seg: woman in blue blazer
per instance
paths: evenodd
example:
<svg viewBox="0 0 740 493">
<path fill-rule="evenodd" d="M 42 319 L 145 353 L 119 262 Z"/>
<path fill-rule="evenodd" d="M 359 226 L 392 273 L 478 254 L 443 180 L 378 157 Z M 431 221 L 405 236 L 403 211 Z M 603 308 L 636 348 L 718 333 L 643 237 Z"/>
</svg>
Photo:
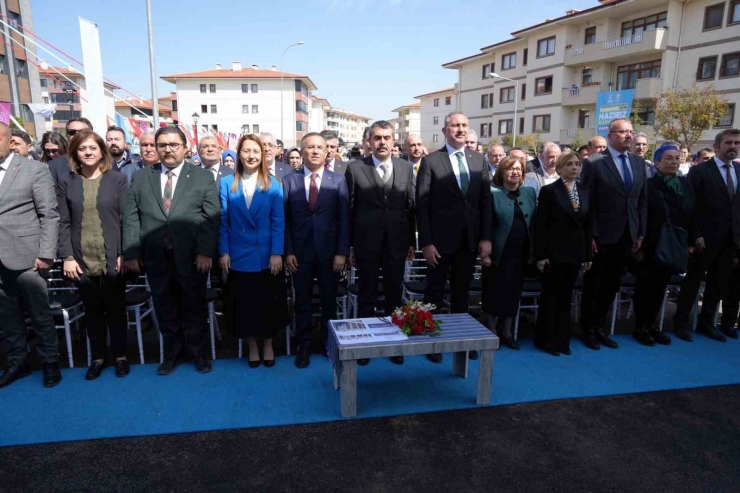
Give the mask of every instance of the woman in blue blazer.
<svg viewBox="0 0 740 493">
<path fill-rule="evenodd" d="M 530 257 L 531 248 L 530 223 L 536 208 L 536 193 L 532 187 L 523 187 L 525 165 L 519 157 L 510 156 L 501 161 L 492 181 L 493 211 L 493 242 L 491 256 L 482 259 L 482 307 L 484 323 L 494 332 L 498 320 L 500 329 L 498 334 L 501 341 L 511 349 L 518 350 L 519 345 L 512 335 L 513 323 L 517 314 L 523 287 L 524 271 Z"/>
<path fill-rule="evenodd" d="M 285 225 L 282 187 L 277 178 L 270 175 L 263 147 L 258 136 L 250 134 L 242 137 L 237 145 L 237 156 L 234 176 L 222 177 L 219 192 L 221 208 L 221 219 L 218 249 L 222 271 L 228 275 L 235 332 L 239 338 L 246 338 L 249 346 L 249 366 L 256 369 L 261 361 L 257 338 L 263 338 L 263 358 L 266 367 L 272 367 L 275 361 L 272 340 L 273 336 L 286 325 L 287 303 L 282 261 Z"/>
</svg>

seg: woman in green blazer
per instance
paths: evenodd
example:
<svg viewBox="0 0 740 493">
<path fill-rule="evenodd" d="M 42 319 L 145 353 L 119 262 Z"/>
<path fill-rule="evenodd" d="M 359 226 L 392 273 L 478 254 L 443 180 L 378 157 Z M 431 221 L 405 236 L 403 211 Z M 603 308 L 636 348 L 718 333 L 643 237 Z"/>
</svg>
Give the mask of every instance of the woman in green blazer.
<svg viewBox="0 0 740 493">
<path fill-rule="evenodd" d="M 512 349 L 519 350 L 519 345 L 512 336 L 513 323 L 517 313 L 523 287 L 524 271 L 531 255 L 530 223 L 536 208 L 536 194 L 534 188 L 522 186 L 524 179 L 524 164 L 520 158 L 510 156 L 501 161 L 492 181 L 493 209 L 493 243 L 491 255 L 482 259 L 482 303 L 483 319 L 488 328 L 495 332 L 497 321 L 501 321 L 499 337 L 503 343 Z"/>
</svg>

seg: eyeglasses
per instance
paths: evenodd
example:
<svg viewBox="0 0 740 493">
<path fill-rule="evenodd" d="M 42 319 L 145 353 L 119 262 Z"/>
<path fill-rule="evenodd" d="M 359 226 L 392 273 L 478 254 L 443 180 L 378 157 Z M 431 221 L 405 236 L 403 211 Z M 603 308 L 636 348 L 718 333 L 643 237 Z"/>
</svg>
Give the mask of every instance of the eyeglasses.
<svg viewBox="0 0 740 493">
<path fill-rule="evenodd" d="M 78 129 L 68 129 L 67 132 L 67 136 L 70 137 L 74 136 L 78 131 Z"/>
<path fill-rule="evenodd" d="M 162 150 L 166 150 L 168 146 L 172 151 L 177 151 L 184 144 L 178 143 L 157 143 L 156 145 L 157 149 Z"/>
<path fill-rule="evenodd" d="M 271 144 L 267 143 L 269 144 L 264 144 L 264 147 L 267 149 L 275 149 L 277 146 L 273 144 Z"/>
<path fill-rule="evenodd" d="M 58 148 L 56 149 L 44 149 L 44 152 L 47 154 L 59 154 L 59 150 Z"/>
<path fill-rule="evenodd" d="M 615 133 L 624 136 L 629 135 L 633 135 L 635 131 L 631 130 L 616 130 L 609 133 Z"/>
</svg>

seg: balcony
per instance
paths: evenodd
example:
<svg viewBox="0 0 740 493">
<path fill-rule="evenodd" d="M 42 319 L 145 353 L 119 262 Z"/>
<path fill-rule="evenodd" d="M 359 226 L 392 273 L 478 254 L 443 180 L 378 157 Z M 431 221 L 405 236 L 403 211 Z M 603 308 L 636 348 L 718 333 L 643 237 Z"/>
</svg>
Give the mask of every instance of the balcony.
<svg viewBox="0 0 740 493">
<path fill-rule="evenodd" d="M 576 140 L 580 141 L 581 145 L 585 144 L 590 139 L 595 135 L 595 128 L 580 128 L 576 129 L 560 129 L 560 138 L 559 143 L 560 145 L 567 144 L 572 144 Z"/>
<path fill-rule="evenodd" d="M 562 106 L 585 106 L 592 105 L 596 103 L 597 96 L 601 89 L 601 82 L 597 82 L 583 86 L 574 86 L 570 88 L 564 88 L 562 91 Z"/>
<path fill-rule="evenodd" d="M 638 79 L 636 84 L 634 98 L 637 99 L 657 99 L 660 95 L 663 89 L 663 78 L 644 78 L 642 79 Z"/>
<path fill-rule="evenodd" d="M 660 28 L 629 36 L 572 48 L 565 52 L 565 65 L 580 65 L 598 62 L 612 62 L 629 59 L 631 57 L 649 54 L 660 53 L 666 49 L 668 35 L 666 29 Z"/>
</svg>

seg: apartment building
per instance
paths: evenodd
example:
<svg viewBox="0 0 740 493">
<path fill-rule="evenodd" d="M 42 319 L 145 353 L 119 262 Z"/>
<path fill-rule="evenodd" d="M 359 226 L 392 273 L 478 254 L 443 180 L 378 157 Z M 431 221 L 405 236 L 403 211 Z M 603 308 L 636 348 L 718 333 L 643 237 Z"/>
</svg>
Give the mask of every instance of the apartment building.
<svg viewBox="0 0 740 493">
<path fill-rule="evenodd" d="M 214 70 L 167 75 L 160 78 L 175 85 L 177 98 L 173 102 L 177 109 L 180 122 L 189 125 L 196 123 L 193 115 L 197 115 L 199 131 L 204 132 L 211 130 L 238 134 L 268 132 L 284 142 L 286 147 L 293 147 L 309 130 L 309 116 L 311 105 L 311 92 L 318 89 L 308 76 L 279 72 L 274 65 L 269 69 L 263 69 L 256 65 L 244 67 L 241 62 L 233 62 L 229 69 L 217 63 Z"/>
<path fill-rule="evenodd" d="M 125 118 L 129 118 L 141 122 L 146 122 L 149 128 L 153 128 L 153 108 L 152 101 L 136 98 L 128 98 L 115 101 L 115 106 L 116 112 Z M 173 123 L 171 108 L 160 103 L 158 107 L 160 123 Z"/>
<path fill-rule="evenodd" d="M 398 126 L 396 131 L 397 135 L 397 141 L 402 142 L 411 134 L 420 135 L 421 133 L 421 102 L 418 102 L 399 107 L 391 111 L 397 114 L 396 121 Z"/>
<path fill-rule="evenodd" d="M 709 144 L 721 128 L 738 127 L 734 109 L 740 101 L 740 0 L 601 0 L 597 6 L 582 11 L 570 10 L 564 15 L 512 33 L 512 38 L 481 48 L 479 53 L 442 65 L 458 71 L 458 107 L 469 116 L 471 125 L 483 141 L 517 131 L 517 135 L 539 133 L 542 139 L 567 144 L 577 140 L 584 141 L 594 135 L 597 93 L 604 91 L 634 89 L 637 116 L 646 124 L 635 129 L 656 138 L 652 129 L 656 101 L 663 90 L 712 82 L 731 102 L 730 108 L 716 127 L 705 131 L 700 145 Z"/>
<path fill-rule="evenodd" d="M 344 109 L 329 106 L 324 108 L 324 129 L 334 131 L 344 140 L 346 145 L 350 146 L 361 142 L 364 130 L 370 123 L 370 118 L 360 115 L 354 113 Z"/>
<path fill-rule="evenodd" d="M 435 149 L 441 147 L 445 140 L 442 131 L 445 116 L 450 113 L 457 110 L 457 86 L 454 87 L 417 96 L 414 99 L 419 99 L 420 107 L 420 136 L 427 149 Z"/>
<path fill-rule="evenodd" d="M 170 92 L 170 94 L 166 96 L 159 98 L 159 104 L 165 107 L 166 110 L 170 115 L 174 123 L 179 123 L 179 115 L 177 105 L 177 96 L 176 92 Z"/>
</svg>

